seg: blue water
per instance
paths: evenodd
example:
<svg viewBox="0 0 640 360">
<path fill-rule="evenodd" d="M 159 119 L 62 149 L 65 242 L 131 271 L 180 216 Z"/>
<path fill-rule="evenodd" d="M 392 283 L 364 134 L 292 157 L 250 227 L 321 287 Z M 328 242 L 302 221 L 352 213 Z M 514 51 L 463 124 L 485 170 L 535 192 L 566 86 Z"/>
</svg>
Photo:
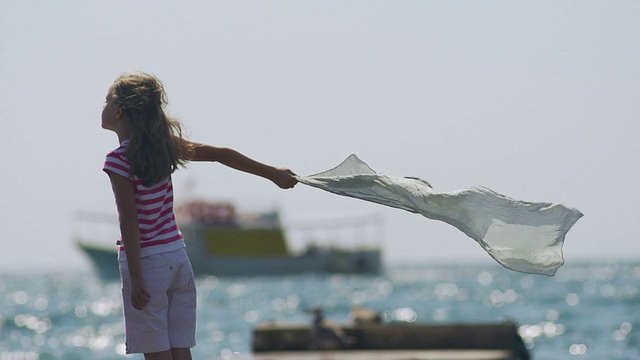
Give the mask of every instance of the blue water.
<svg viewBox="0 0 640 360">
<path fill-rule="evenodd" d="M 356 303 L 383 312 L 386 320 L 414 322 L 495 322 L 511 320 L 518 324 L 520 333 L 535 359 L 640 359 L 640 263 L 593 263 L 565 264 L 554 277 L 520 274 L 495 265 L 405 266 L 389 267 L 385 274 L 378 276 L 333 275 L 329 276 L 305 275 L 281 277 L 220 278 L 211 276 L 198 278 L 199 299 L 197 345 L 193 351 L 195 359 L 224 359 L 245 357 L 250 353 L 251 331 L 255 325 L 268 321 L 306 324 L 311 319 L 305 310 L 317 305 L 322 306 L 331 320 L 348 323 L 350 307 Z M 128 358 L 124 353 L 119 282 L 103 282 L 90 272 L 70 272 L 0 273 L 0 359 L 111 359 Z"/>
</svg>

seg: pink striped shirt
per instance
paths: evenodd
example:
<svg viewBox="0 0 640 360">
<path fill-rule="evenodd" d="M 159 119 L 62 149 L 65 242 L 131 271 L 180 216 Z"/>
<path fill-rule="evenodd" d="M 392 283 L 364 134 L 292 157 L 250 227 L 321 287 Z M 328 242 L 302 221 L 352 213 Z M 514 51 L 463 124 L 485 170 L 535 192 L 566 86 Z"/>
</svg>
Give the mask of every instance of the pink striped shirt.
<svg viewBox="0 0 640 360">
<path fill-rule="evenodd" d="M 173 209 L 173 189 L 171 176 L 149 187 L 144 186 L 137 176 L 131 177 L 129 173 L 130 165 L 126 157 L 126 151 L 129 144 L 128 140 L 122 143 L 119 147 L 107 155 L 103 170 L 107 173 L 111 172 L 130 179 L 134 182 L 136 194 L 135 198 L 140 234 L 141 257 L 175 250 L 185 246 L 183 236 L 178 227 Z M 121 244 L 119 254 L 120 261 L 126 261 L 124 246 Z"/>
</svg>

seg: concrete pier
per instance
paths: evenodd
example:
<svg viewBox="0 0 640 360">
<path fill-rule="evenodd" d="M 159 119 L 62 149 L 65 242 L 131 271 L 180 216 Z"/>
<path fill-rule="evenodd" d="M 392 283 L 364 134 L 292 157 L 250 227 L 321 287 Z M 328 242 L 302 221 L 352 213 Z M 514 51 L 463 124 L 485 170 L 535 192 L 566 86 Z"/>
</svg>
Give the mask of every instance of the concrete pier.
<svg viewBox="0 0 640 360">
<path fill-rule="evenodd" d="M 286 360 L 291 359 L 310 360 L 314 359 L 353 360 L 393 360 L 400 359 L 423 360 L 529 360 L 530 356 L 521 338 L 518 334 L 516 323 L 508 323 L 448 324 L 388 324 L 353 326 L 339 326 L 354 341 L 349 348 L 324 350 L 319 351 L 309 346 L 313 341 L 309 325 L 264 324 L 254 329 L 252 343 L 254 360 L 279 359 Z"/>
<path fill-rule="evenodd" d="M 357 350 L 355 351 L 295 352 L 274 352 L 266 354 L 255 354 L 250 357 L 237 360 L 510 360 L 519 359 L 513 357 L 510 352 L 499 350 L 444 350 L 440 351 L 436 350 L 402 350 L 396 351 L 374 350 L 365 351 Z"/>
</svg>

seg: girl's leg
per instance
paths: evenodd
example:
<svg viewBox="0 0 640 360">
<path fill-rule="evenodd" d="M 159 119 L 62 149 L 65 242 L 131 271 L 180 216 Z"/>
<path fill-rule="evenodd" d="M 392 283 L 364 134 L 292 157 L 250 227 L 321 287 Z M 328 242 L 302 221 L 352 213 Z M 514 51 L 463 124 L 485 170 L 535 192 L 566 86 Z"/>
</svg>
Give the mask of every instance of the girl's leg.
<svg viewBox="0 0 640 360">
<path fill-rule="evenodd" d="M 192 360 L 190 349 L 191 348 L 171 348 L 171 352 L 173 356 L 173 360 Z"/>
<path fill-rule="evenodd" d="M 175 359 L 172 354 L 172 350 L 166 350 L 166 351 L 150 353 L 145 353 L 144 356 L 145 360 L 173 360 Z"/>
<path fill-rule="evenodd" d="M 160 352 L 150 353 L 145 353 L 144 356 L 145 360 L 192 360 L 190 348 L 173 348 L 170 350 Z"/>
</svg>

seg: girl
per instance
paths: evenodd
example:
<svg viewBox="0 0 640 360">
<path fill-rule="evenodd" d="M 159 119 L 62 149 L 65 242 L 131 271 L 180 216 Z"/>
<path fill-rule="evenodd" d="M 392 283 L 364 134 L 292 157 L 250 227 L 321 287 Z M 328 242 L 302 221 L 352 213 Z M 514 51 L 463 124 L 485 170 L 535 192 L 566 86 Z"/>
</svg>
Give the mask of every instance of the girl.
<svg viewBox="0 0 640 360">
<path fill-rule="evenodd" d="M 145 359 L 191 359 L 190 347 L 195 346 L 196 294 L 191 265 L 185 250 L 185 242 L 176 222 L 173 210 L 173 191 L 171 173 L 188 161 L 205 161 L 218 162 L 235 169 L 269 179 L 282 189 L 292 188 L 297 182 L 294 173 L 287 169 L 269 166 L 253 160 L 231 149 L 190 142 L 183 138 L 182 124 L 164 112 L 167 101 L 162 83 L 154 76 L 140 71 L 121 75 L 109 88 L 102 114 L 102 127 L 117 134 L 120 146 L 107 155 L 103 170 L 109 175 L 119 215 L 121 236 L 119 258 L 123 295 L 127 353 L 144 353 Z"/>
</svg>

